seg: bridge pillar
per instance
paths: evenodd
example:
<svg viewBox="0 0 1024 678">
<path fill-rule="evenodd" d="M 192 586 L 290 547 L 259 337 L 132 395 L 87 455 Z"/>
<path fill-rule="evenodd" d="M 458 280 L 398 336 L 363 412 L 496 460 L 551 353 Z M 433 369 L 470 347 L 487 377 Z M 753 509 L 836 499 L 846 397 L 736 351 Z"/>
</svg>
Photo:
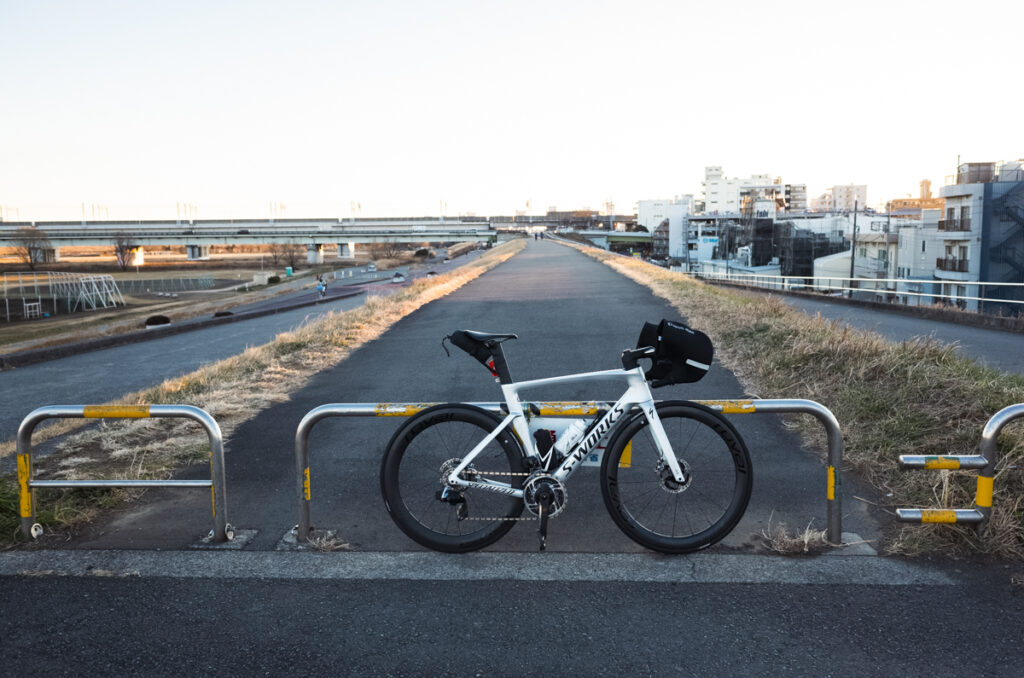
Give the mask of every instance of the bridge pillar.
<svg viewBox="0 0 1024 678">
<path fill-rule="evenodd" d="M 355 258 L 355 245 L 354 241 L 349 243 L 340 243 L 337 245 L 338 249 L 338 258 Z"/>
<path fill-rule="evenodd" d="M 309 244 L 307 247 L 307 264 L 322 264 L 324 261 L 323 250 L 321 245 L 317 244 Z"/>
<path fill-rule="evenodd" d="M 193 261 L 198 260 L 208 260 L 210 257 L 210 247 L 207 245 L 186 245 L 187 256 L 187 260 Z"/>
</svg>

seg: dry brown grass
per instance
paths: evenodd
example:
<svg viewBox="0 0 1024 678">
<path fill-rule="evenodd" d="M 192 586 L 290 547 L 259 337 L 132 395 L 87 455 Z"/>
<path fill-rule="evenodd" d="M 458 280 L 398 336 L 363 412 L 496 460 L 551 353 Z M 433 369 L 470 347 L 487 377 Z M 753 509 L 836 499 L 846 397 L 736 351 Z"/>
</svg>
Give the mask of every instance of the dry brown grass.
<svg viewBox="0 0 1024 678">
<path fill-rule="evenodd" d="M 899 472 L 896 465 L 899 453 L 932 455 L 966 453 L 977 450 L 982 429 L 988 418 L 1003 407 L 1024 401 L 1024 377 L 993 371 L 957 354 L 954 348 L 929 339 L 891 343 L 876 333 L 860 331 L 794 310 L 778 298 L 750 297 L 736 291 L 707 285 L 685 275 L 592 248 L 579 248 L 670 301 L 681 316 L 713 337 L 718 359 L 738 376 L 748 390 L 764 398 L 803 398 L 821 402 L 837 416 L 844 433 L 844 470 L 855 470 L 886 495 L 891 494 L 892 507 L 966 508 L 973 504 L 976 472 Z M 1024 422 L 1009 425 L 1000 437 L 993 513 L 984 540 L 963 526 L 906 525 L 889 541 L 888 550 L 903 553 L 940 550 L 958 554 L 983 553 L 1010 559 L 1024 559 L 1024 473 Z M 825 450 L 824 432 L 807 417 L 792 420 L 813 448 Z"/>
<path fill-rule="evenodd" d="M 368 298 L 363 306 L 343 313 L 332 313 L 295 331 L 283 333 L 273 341 L 149 389 L 124 396 L 111 404 L 188 404 L 207 410 L 217 421 L 226 440 L 235 428 L 266 408 L 289 399 L 291 393 L 300 390 L 313 375 L 344 360 L 355 349 L 381 335 L 398 320 L 431 301 L 447 295 L 522 250 L 526 241 L 509 242 L 449 273 L 417 281 L 394 295 Z M 130 476 L 141 478 L 167 477 L 183 465 L 206 460 L 210 451 L 205 433 L 191 421 L 171 419 L 142 419 L 104 420 L 99 426 L 89 427 L 73 435 L 66 435 L 84 426 L 84 420 L 62 420 L 37 430 L 33 438 L 36 445 L 61 435 L 54 453 L 34 463 L 40 476 L 105 478 Z M 14 452 L 14 440 L 0 445 L 0 457 Z M 15 512 L 16 506 L 5 501 L 0 507 L 0 513 Z M 60 521 L 71 522 L 66 515 Z"/>
<path fill-rule="evenodd" d="M 762 531 L 763 543 L 772 552 L 784 555 L 813 555 L 834 548 L 826 539 L 826 531 L 812 528 L 810 522 L 802 531 L 791 534 L 786 524 L 782 522 L 773 524 L 770 515 L 767 528 Z"/>
</svg>

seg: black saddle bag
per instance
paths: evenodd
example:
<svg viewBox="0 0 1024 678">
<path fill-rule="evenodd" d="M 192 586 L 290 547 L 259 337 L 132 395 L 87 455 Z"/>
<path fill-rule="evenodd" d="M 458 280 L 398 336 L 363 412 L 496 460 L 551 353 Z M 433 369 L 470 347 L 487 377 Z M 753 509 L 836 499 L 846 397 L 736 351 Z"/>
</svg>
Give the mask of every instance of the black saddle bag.
<svg viewBox="0 0 1024 678">
<path fill-rule="evenodd" d="M 645 323 L 637 344 L 637 348 L 650 346 L 656 349 L 651 369 L 645 374 L 654 388 L 672 384 L 697 382 L 709 371 L 713 358 L 713 346 L 709 336 L 682 323 L 663 319 L 659 324 Z"/>
</svg>

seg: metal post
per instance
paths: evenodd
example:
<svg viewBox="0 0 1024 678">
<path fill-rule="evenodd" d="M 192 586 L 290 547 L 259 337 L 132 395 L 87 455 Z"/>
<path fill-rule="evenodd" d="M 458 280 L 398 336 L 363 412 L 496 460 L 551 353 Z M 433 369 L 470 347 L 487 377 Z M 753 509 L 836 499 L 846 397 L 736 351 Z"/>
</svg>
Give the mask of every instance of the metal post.
<svg viewBox="0 0 1024 678">
<path fill-rule="evenodd" d="M 22 532 L 28 539 L 40 535 L 42 530 L 35 523 L 33 487 L 146 487 L 151 486 L 210 487 L 214 524 L 213 541 L 226 541 L 233 537 L 227 522 L 223 436 L 215 419 L 202 409 L 187 405 L 89 406 L 73 405 L 69 406 L 49 406 L 36 409 L 24 418 L 18 429 L 16 449 L 20 496 L 19 509 Z M 199 422 L 207 432 L 211 450 L 211 480 L 32 480 L 31 443 L 32 433 L 40 422 L 53 418 L 187 418 Z"/>
<path fill-rule="evenodd" d="M 993 483 L 997 454 L 996 441 L 1003 427 L 1011 421 L 1015 419 L 1024 417 L 1024 403 L 1005 407 L 990 418 L 983 429 L 979 452 L 987 459 L 987 464 L 980 472 L 977 480 L 976 499 L 976 504 L 983 516 L 983 520 L 976 526 L 979 536 L 983 531 L 991 516 L 993 491 Z"/>
<path fill-rule="evenodd" d="M 824 426 L 827 436 L 828 456 L 826 474 L 826 496 L 827 500 L 826 539 L 833 544 L 842 544 L 842 497 L 841 466 L 843 450 L 843 443 L 841 429 L 837 419 L 829 409 L 815 401 L 796 399 L 783 399 L 763 400 L 755 399 L 751 400 L 703 401 L 699 400 L 694 402 L 719 410 L 726 414 L 755 413 L 802 413 L 814 415 Z"/>
</svg>

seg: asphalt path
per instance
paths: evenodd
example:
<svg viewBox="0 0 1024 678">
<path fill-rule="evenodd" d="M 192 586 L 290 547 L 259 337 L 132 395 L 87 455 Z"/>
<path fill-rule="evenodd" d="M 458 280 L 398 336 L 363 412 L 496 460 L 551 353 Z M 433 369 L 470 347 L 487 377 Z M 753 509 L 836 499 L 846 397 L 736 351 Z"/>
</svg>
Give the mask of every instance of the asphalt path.
<svg viewBox="0 0 1024 678">
<path fill-rule="evenodd" d="M 191 372 L 203 366 L 243 352 L 247 348 L 264 344 L 282 332 L 295 329 L 328 312 L 348 310 L 364 303 L 364 294 L 324 303 L 150 340 L 98 350 L 0 372 L 0 440 L 14 439 L 21 420 L 36 408 L 49 405 L 99 404 Z M 292 299 L 291 296 L 276 300 L 280 305 Z M 316 292 L 299 292 L 299 296 L 312 296 Z"/>
<path fill-rule="evenodd" d="M 103 553 L 81 553 L 76 566 L 66 551 L 48 559 L 44 552 L 0 556 L 0 629 L 9 655 L 4 662 L 13 676 L 241 676 L 267 675 L 480 676 L 788 675 L 813 676 L 1019 676 L 1024 653 L 1022 593 L 1012 588 L 1003 568 L 894 566 L 873 582 L 841 575 L 849 566 L 830 567 L 830 556 L 804 567 L 809 560 L 705 554 L 688 557 L 625 556 L 566 561 L 556 554 L 492 554 L 491 562 L 505 561 L 501 577 L 488 578 L 487 554 L 456 556 L 425 554 L 402 569 L 395 563 L 363 563 L 357 571 L 341 565 L 350 554 L 201 554 L 211 562 L 174 563 L 174 555 L 125 553 L 116 562 Z M 272 561 L 269 566 L 240 558 L 246 555 Z M 818 577 L 787 576 L 804 568 Z M 730 568 L 723 558 L 746 560 Z M 428 561 L 450 563 L 439 570 Z M 557 566 L 562 576 L 547 576 Z M 869 558 L 880 565 L 891 559 Z"/>
<path fill-rule="evenodd" d="M 266 315 L 193 330 L 187 333 L 170 335 L 91 351 L 0 372 L 0 441 L 13 439 L 23 418 L 36 408 L 49 405 L 99 404 L 189 373 L 203 366 L 238 354 L 251 347 L 267 343 L 283 332 L 294 330 L 330 312 L 342 312 L 362 305 L 367 295 L 390 293 L 430 270 L 447 271 L 480 256 L 476 250 L 447 263 L 436 261 L 434 267 L 428 267 L 408 276 L 402 285 L 385 281 L 367 284 L 345 285 L 343 279 L 330 283 L 327 299 L 319 299 L 315 290 L 301 287 L 312 284 L 312 278 L 284 283 L 295 288 L 296 292 L 253 303 L 244 303 L 231 309 L 232 313 L 262 312 Z"/>
<path fill-rule="evenodd" d="M 806 313 L 837 321 L 857 329 L 873 331 L 892 341 L 905 341 L 917 338 L 933 338 L 943 343 L 955 345 L 958 352 L 996 370 L 1024 375 L 1024 336 L 1018 333 L 951 323 L 905 315 L 898 312 L 872 309 L 804 297 L 781 294 L 777 296 L 789 305 Z"/>
<path fill-rule="evenodd" d="M 398 322 L 388 333 L 356 350 L 345 362 L 319 373 L 288 402 L 268 409 L 236 429 L 226 447 L 228 517 L 232 524 L 251 535 L 247 549 L 273 550 L 298 520 L 294 440 L 299 421 L 312 409 L 327 403 L 422 401 L 495 401 L 501 393 L 486 370 L 459 350 L 447 358 L 440 343 L 443 336 L 459 328 L 518 333 L 520 339 L 505 344 L 514 379 L 523 380 L 619 367 L 619 352 L 634 345 L 643 322 L 679 317 L 675 310 L 648 290 L 579 252 L 553 243 L 530 241 L 525 251 L 457 291 L 422 308 Z M 310 436 L 312 512 L 315 527 L 333 531 L 359 551 L 421 550 L 392 524 L 380 497 L 378 473 L 384 447 L 400 421 L 393 418 L 324 419 Z M 806 450 L 776 415 L 737 415 L 731 419 L 750 446 L 754 469 L 754 492 L 745 518 L 719 548 L 751 548 L 769 526 L 784 522 L 792 529 L 826 526 L 826 472 L 819 451 Z M 156 490 L 130 512 L 116 517 L 74 545 L 83 548 L 184 548 L 210 525 L 209 502 L 202 492 Z M 569 483 L 568 507 L 551 522 L 548 548 L 554 551 L 637 552 L 644 550 L 619 532 L 605 512 L 596 468 L 581 468 Z M 655 397 L 701 399 L 738 398 L 746 395 L 735 377 L 717 363 L 700 383 L 658 389 Z M 615 399 L 623 386 L 613 383 L 564 386 L 529 395 L 532 399 Z M 880 529 L 868 503 L 847 499 L 843 529 L 871 540 Z M 521 523 L 491 549 L 501 551 L 535 551 L 538 545 L 534 522 Z M 187 469 L 182 477 L 202 477 L 208 470 L 200 466 Z M 846 493 L 870 498 L 866 488 L 851 492 L 852 479 Z"/>
</svg>

